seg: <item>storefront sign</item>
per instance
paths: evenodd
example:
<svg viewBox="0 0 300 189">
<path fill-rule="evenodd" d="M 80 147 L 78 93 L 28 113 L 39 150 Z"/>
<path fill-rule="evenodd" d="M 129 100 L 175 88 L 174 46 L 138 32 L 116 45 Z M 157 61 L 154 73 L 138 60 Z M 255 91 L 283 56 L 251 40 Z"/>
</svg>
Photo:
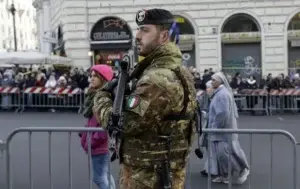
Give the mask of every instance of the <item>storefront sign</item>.
<svg viewBox="0 0 300 189">
<path fill-rule="evenodd" d="M 291 40 L 291 46 L 294 47 L 300 47 L 300 40 Z"/>
<path fill-rule="evenodd" d="M 110 41 L 127 40 L 131 40 L 132 38 L 132 34 L 127 22 L 119 18 L 115 17 L 105 17 L 97 22 L 94 26 L 91 31 L 90 37 L 92 41 Z"/>
<path fill-rule="evenodd" d="M 107 57 L 107 59 L 121 59 L 121 55 L 119 54 L 109 54 Z"/>
<path fill-rule="evenodd" d="M 175 19 L 177 23 L 181 24 L 185 23 L 185 18 L 184 18 L 180 16 L 176 16 Z"/>
<path fill-rule="evenodd" d="M 114 65 L 116 61 L 118 62 L 122 60 L 120 59 L 124 56 L 125 52 L 119 52 L 103 51 L 98 51 L 100 52 L 96 52 L 95 61 L 96 61 L 95 64 L 106 64 L 114 66 L 112 65 Z"/>
<path fill-rule="evenodd" d="M 292 30 L 288 31 L 288 38 L 291 39 L 300 39 L 300 30 Z"/>
<path fill-rule="evenodd" d="M 260 42 L 261 38 L 261 36 L 260 32 L 244 32 L 240 33 L 222 33 L 222 42 L 225 43 L 239 43 L 256 42 Z"/>
<path fill-rule="evenodd" d="M 106 40 L 104 41 L 111 40 L 126 40 L 130 39 L 130 36 L 125 32 L 97 32 L 93 34 L 93 39 L 97 41 Z"/>
</svg>

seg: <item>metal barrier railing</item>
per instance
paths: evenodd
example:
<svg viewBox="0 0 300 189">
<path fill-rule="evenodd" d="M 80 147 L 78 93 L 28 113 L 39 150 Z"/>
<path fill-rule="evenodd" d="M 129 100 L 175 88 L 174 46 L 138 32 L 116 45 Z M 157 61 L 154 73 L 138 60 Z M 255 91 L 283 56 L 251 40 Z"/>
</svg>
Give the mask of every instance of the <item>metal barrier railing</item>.
<svg viewBox="0 0 300 189">
<path fill-rule="evenodd" d="M 32 139 L 33 133 L 48 133 L 48 165 L 49 173 L 48 175 L 49 183 L 49 188 L 53 188 L 53 176 L 52 167 L 54 163 L 52 159 L 53 155 L 52 144 L 52 137 L 54 133 L 67 133 L 68 135 L 67 139 L 68 153 L 67 157 L 68 161 L 67 165 L 68 169 L 68 179 L 64 182 L 68 183 L 68 188 L 72 188 L 73 177 L 72 166 L 74 164 L 72 160 L 72 146 L 71 139 L 72 133 L 87 132 L 90 140 L 92 132 L 99 132 L 104 131 L 100 128 L 84 128 L 64 127 L 66 128 L 56 127 L 41 128 L 33 127 L 29 127 L 27 128 L 19 128 L 11 132 L 7 138 L 5 146 L 7 151 L 6 156 L 6 168 L 7 178 L 6 176 L 7 189 L 14 189 L 13 185 L 14 183 L 12 171 L 13 165 L 12 160 L 12 142 L 16 135 L 22 133 L 28 133 L 28 158 L 29 174 L 28 172 L 29 180 L 29 187 L 25 187 L 32 189 L 34 186 L 34 180 L 32 168 L 33 163 L 32 156 Z M 271 189 L 273 188 L 273 182 L 274 178 L 272 173 L 274 168 L 273 155 L 273 148 L 274 143 L 273 138 L 275 135 L 283 136 L 290 141 L 292 148 L 292 180 L 292 189 L 297 189 L 297 153 L 296 149 L 298 144 L 293 135 L 286 131 L 282 130 L 269 130 L 263 129 L 259 130 L 251 129 L 241 129 L 237 130 L 229 129 L 204 129 L 203 131 L 205 135 L 218 134 L 226 134 L 230 136 L 234 134 L 246 134 L 250 135 L 250 152 L 249 159 L 250 163 L 249 167 L 251 171 L 253 161 L 252 160 L 252 139 L 253 135 L 270 135 L 270 164 L 269 187 Z M 91 141 L 88 139 L 88 170 L 89 188 L 92 188 L 93 181 L 92 180 L 91 147 Z M 229 177 L 228 188 L 231 189 L 233 184 L 231 172 L 233 168 L 231 163 L 228 163 L 228 169 Z M 233 157 L 232 152 L 233 147 L 231 138 L 228 143 L 229 145 L 229 157 L 228 161 L 230 162 Z M 211 178 L 210 171 L 208 174 L 208 179 L 207 188 L 212 189 Z M 110 189 L 114 188 L 114 183 L 113 179 L 109 179 Z M 210 159 L 210 149 L 211 151 L 210 143 L 208 143 L 208 159 Z M 249 178 L 249 189 L 252 188 L 251 185 L 252 178 L 250 173 Z M 45 181 L 42 188 L 47 188 Z M 110 166 L 109 167 L 108 175 L 111 175 Z M 208 161 L 208 167 L 210 167 L 210 161 Z M 186 182 L 190 182 L 187 178 Z M 203 186 L 199 186 L 199 188 Z"/>
<path fill-rule="evenodd" d="M 26 107 L 27 108 L 78 108 L 78 111 L 80 111 L 82 107 L 82 90 L 78 88 L 74 89 L 68 88 L 57 88 L 53 89 L 49 88 L 40 88 L 32 87 L 24 90 L 23 95 L 23 102 L 21 111 L 24 111 Z"/>
<path fill-rule="evenodd" d="M 0 108 L 7 110 L 15 108 L 15 111 L 22 112 L 30 108 L 71 109 L 77 108 L 80 114 L 84 108 L 84 101 L 86 96 L 87 90 L 82 90 L 78 88 L 73 89 L 67 88 L 59 88 L 31 87 L 23 90 L 13 87 L 0 87 L 0 97 L 1 101 Z M 279 113 L 284 111 L 295 112 L 300 112 L 300 89 L 294 89 L 272 90 L 269 92 L 263 89 L 250 90 L 246 89 L 234 94 L 236 103 L 239 111 L 244 111 L 254 113 L 260 111 L 267 115 L 271 115 L 275 112 Z M 204 110 L 208 110 L 209 106 L 209 96 L 204 92 L 197 93 L 197 98 L 200 103 L 200 107 Z"/>
<path fill-rule="evenodd" d="M 294 89 L 272 90 L 269 93 L 267 90 L 261 89 L 250 90 L 246 89 L 247 90 L 242 90 L 234 93 L 234 95 L 237 107 L 240 112 L 249 112 L 254 113 L 260 111 L 267 115 L 271 115 L 275 112 L 279 113 L 284 111 L 295 112 L 300 112 L 300 89 Z M 201 100 L 201 107 L 204 111 L 208 109 L 209 102 L 209 98 L 204 91 L 203 93 L 198 93 L 202 95 L 197 97 L 199 102 Z"/>
<path fill-rule="evenodd" d="M 1 103 L 0 107 L 3 109 L 10 109 L 15 108 L 15 112 L 22 112 L 30 108 L 38 108 L 61 109 L 72 109 L 77 108 L 80 113 L 83 107 L 84 98 L 84 94 L 82 90 L 78 88 L 73 89 L 69 88 L 56 88 L 34 87 L 30 87 L 23 90 L 13 87 L 5 87 L 0 89 L 0 95 Z"/>
<path fill-rule="evenodd" d="M 300 89 L 284 89 L 280 91 L 274 90 L 270 92 L 269 100 L 270 106 L 270 111 L 281 111 L 285 110 L 294 111 L 299 111 L 300 109 Z"/>
<path fill-rule="evenodd" d="M 100 128 L 72 128 L 64 127 L 66 128 L 56 127 L 41 128 L 33 127 L 29 127 L 27 128 L 19 128 L 12 131 L 7 138 L 6 143 L 6 175 L 7 173 L 6 179 L 6 183 L 7 189 L 14 189 L 13 184 L 12 163 L 11 159 L 12 155 L 11 148 L 12 139 L 19 133 L 28 133 L 28 144 L 29 160 L 28 164 L 29 168 L 29 187 L 27 188 L 33 189 L 34 183 L 32 171 L 32 163 L 33 165 L 32 156 L 32 134 L 37 132 L 48 133 L 48 155 L 49 183 L 49 188 L 53 188 L 53 178 L 52 167 L 54 162 L 51 160 L 52 154 L 52 133 L 68 133 L 68 188 L 72 188 L 73 183 L 72 160 L 71 133 L 87 132 L 88 144 L 88 169 L 89 189 L 92 189 L 93 182 L 92 175 L 93 175 L 92 170 L 92 164 L 91 160 L 92 154 L 91 134 L 95 132 L 107 132 Z M 108 175 L 109 185 L 109 189 L 116 189 L 115 185 L 114 180 L 111 174 L 110 167 L 109 165 Z"/>
</svg>

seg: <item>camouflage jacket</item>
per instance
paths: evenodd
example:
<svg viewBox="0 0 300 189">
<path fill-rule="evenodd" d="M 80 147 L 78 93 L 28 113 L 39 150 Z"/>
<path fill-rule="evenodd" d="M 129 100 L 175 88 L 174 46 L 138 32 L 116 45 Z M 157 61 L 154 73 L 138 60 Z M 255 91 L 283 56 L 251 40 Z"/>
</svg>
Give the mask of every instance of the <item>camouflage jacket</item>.
<svg viewBox="0 0 300 189">
<path fill-rule="evenodd" d="M 131 166 L 144 167 L 153 166 L 160 160 L 167 157 L 166 142 L 159 137 L 161 135 L 171 135 L 171 152 L 169 158 L 171 162 L 171 167 L 185 166 L 186 160 L 189 153 L 192 142 L 194 127 L 194 121 L 188 120 L 164 120 L 165 116 L 172 114 L 178 115 L 184 107 L 184 86 L 178 76 L 174 71 L 176 68 L 184 79 L 188 98 L 186 109 L 186 114 L 194 115 L 196 107 L 196 93 L 192 76 L 188 70 L 182 66 L 181 52 L 173 43 L 169 43 L 159 47 L 142 61 L 137 66 L 131 75 L 131 78 L 136 80 L 130 95 L 126 99 L 125 123 L 120 152 L 124 163 Z M 107 126 L 109 115 L 112 109 L 112 101 L 108 92 L 99 91 L 94 98 L 94 112 L 102 126 Z"/>
</svg>

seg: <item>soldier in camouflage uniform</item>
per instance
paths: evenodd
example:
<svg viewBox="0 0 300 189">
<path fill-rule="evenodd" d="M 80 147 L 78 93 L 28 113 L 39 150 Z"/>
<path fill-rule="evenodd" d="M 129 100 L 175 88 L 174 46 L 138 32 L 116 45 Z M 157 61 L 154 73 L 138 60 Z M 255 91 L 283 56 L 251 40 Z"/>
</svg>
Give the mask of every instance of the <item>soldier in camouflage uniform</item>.
<svg viewBox="0 0 300 189">
<path fill-rule="evenodd" d="M 194 120 L 196 105 L 196 93 L 192 76 L 186 68 L 182 66 L 182 55 L 179 49 L 171 40 L 169 33 L 171 26 L 174 21 L 173 16 L 169 11 L 161 9 L 152 9 L 147 11 L 143 10 L 137 13 L 136 21 L 139 27 L 136 37 L 137 47 L 140 55 L 146 58 L 138 64 L 130 76 L 133 83 L 130 95 L 126 99 L 126 104 L 124 133 L 122 133 L 120 152 L 120 161 L 121 165 L 120 176 L 120 189 L 158 189 L 163 188 L 160 170 L 161 160 L 167 158 L 169 159 L 170 171 L 171 175 L 172 189 L 183 189 L 185 180 L 185 169 L 192 142 L 195 121 Z M 111 93 L 104 91 L 99 91 L 94 98 L 94 112 L 97 116 L 100 123 L 104 126 L 108 124 L 109 116 L 112 110 L 112 103 Z M 166 146 L 165 135 L 170 139 L 170 149 L 169 154 Z"/>
</svg>

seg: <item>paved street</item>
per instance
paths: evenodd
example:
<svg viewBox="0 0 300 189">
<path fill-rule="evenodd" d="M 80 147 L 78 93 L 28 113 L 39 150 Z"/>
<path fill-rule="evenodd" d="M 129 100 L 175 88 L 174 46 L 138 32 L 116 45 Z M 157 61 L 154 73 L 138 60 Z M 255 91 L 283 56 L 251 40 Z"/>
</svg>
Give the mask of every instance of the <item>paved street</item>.
<svg viewBox="0 0 300 189">
<path fill-rule="evenodd" d="M 0 139 L 5 140 L 6 136 L 14 129 L 18 127 L 49 127 L 53 126 L 62 127 L 80 127 L 84 125 L 84 120 L 82 116 L 70 113 L 29 113 L 17 114 L 0 112 Z M 273 160 L 274 164 L 273 169 L 273 189 L 288 189 L 292 188 L 292 147 L 287 139 L 281 136 L 275 136 L 273 139 Z M 253 137 L 252 153 L 251 180 L 251 188 L 256 189 L 260 189 L 269 188 L 270 152 L 270 137 L 261 135 Z M 33 188 L 38 189 L 50 189 L 49 180 L 48 138 L 46 133 L 34 133 L 32 136 L 32 164 Z M 52 150 L 52 177 L 54 189 L 68 189 L 68 135 L 63 133 L 53 133 Z M 13 189 L 29 189 L 29 179 L 28 134 L 21 133 L 16 135 L 13 141 L 12 159 L 13 163 Z M 282 129 L 290 131 L 300 142 L 299 115 L 278 116 L 269 117 L 254 116 L 242 116 L 239 120 L 240 128 L 267 129 Z M 87 158 L 80 146 L 77 134 L 73 134 L 71 142 L 72 162 L 72 179 L 73 189 L 79 189 L 88 188 L 88 167 Z M 203 165 L 203 160 L 198 160 L 192 152 L 190 175 L 191 189 L 202 189 L 207 188 L 207 180 L 199 175 Z M 0 188 L 5 189 L 5 159 L 0 159 Z M 250 162 L 249 155 L 249 136 L 244 136 L 240 135 L 241 144 Z M 223 184 L 213 184 L 212 189 L 224 189 L 228 187 Z M 118 165 L 113 163 L 112 168 L 113 174 L 117 179 Z M 232 188 L 248 189 L 250 184 L 248 180 L 243 186 L 235 186 Z M 298 171 L 300 169 L 298 164 Z"/>
</svg>

